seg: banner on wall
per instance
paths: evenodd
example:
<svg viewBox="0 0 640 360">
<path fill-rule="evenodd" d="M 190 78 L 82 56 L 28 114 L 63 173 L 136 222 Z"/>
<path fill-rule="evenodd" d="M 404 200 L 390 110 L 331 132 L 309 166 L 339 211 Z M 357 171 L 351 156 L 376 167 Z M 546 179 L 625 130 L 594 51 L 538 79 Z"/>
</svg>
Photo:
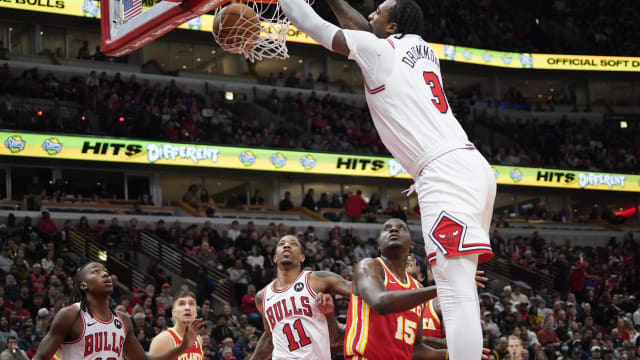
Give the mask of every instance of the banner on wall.
<svg viewBox="0 0 640 360">
<path fill-rule="evenodd" d="M 348 176 L 360 176 L 405 179 L 411 179 L 404 168 L 393 158 L 266 149 L 187 144 L 107 138 L 41 134 L 0 131 L 0 156 L 15 157 L 45 158 L 139 164 L 148 165 L 164 165 L 286 172 Z M 592 172 L 504 166 L 493 166 L 494 175 L 498 184 L 505 185 L 615 191 L 640 192 L 640 175 L 601 173 Z"/>
<path fill-rule="evenodd" d="M 498 51 L 435 43 L 430 43 L 440 60 L 445 60 L 479 65 L 519 69 L 561 70 L 576 71 L 615 71 L 640 72 L 640 57 L 632 57 L 572 55 L 523 53 Z M 91 0 L 0 0 L 0 8 L 8 8 L 20 10 L 45 12 L 55 14 L 95 18 L 100 17 L 99 1 Z M 186 29 L 212 32 L 213 15 L 204 15 L 179 26 L 180 29 Z M 317 44 L 314 40 L 291 25 L 287 37 L 287 41 L 308 44 Z M 144 11 L 155 4 L 156 0 L 142 0 Z M 264 29 L 271 29 L 265 23 Z"/>
</svg>

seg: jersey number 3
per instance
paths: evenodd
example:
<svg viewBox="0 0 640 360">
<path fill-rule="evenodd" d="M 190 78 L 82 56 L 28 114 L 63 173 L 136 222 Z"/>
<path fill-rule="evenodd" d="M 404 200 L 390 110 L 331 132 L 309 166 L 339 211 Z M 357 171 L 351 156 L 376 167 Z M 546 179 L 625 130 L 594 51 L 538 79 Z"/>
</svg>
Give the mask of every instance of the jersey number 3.
<svg viewBox="0 0 640 360">
<path fill-rule="evenodd" d="M 433 103 L 437 110 L 444 114 L 448 112 L 449 106 L 440 81 L 437 75 L 433 72 L 426 72 L 426 70 L 423 74 L 425 82 L 431 89 L 433 97 L 430 101 Z"/>
<path fill-rule="evenodd" d="M 283 329 L 284 334 L 286 335 L 289 343 L 289 350 L 294 351 L 300 348 L 308 345 L 312 342 L 306 333 L 303 327 L 300 319 L 297 319 L 293 325 L 297 333 L 300 340 L 297 343 L 290 325 L 286 324 Z"/>
</svg>

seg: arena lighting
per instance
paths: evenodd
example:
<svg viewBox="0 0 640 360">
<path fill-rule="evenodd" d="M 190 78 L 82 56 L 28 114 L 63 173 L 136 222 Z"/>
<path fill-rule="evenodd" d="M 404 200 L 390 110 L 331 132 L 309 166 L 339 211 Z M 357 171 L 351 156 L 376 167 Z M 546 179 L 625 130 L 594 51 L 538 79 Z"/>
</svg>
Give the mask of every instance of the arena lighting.
<svg viewBox="0 0 640 360">
<path fill-rule="evenodd" d="M 225 94 L 225 100 L 229 101 L 233 101 L 234 99 L 234 93 L 231 91 L 226 91 Z"/>
<path fill-rule="evenodd" d="M 38 117 L 42 117 L 43 116 L 43 112 L 42 110 L 38 110 L 36 113 L 36 114 Z"/>
<path fill-rule="evenodd" d="M 125 118 L 122 116 L 120 116 L 118 120 L 118 121 L 122 123 L 123 122 L 125 122 Z"/>
<path fill-rule="evenodd" d="M 98 257 L 100 261 L 105 262 L 106 262 L 108 258 L 107 251 L 101 250 L 98 253 Z"/>
<path fill-rule="evenodd" d="M 625 129 L 628 128 L 628 124 L 627 121 L 620 121 L 619 125 L 621 129 Z"/>
<path fill-rule="evenodd" d="M 84 116 L 81 116 L 81 120 L 84 121 L 86 120 L 86 116 L 82 115 Z"/>
</svg>

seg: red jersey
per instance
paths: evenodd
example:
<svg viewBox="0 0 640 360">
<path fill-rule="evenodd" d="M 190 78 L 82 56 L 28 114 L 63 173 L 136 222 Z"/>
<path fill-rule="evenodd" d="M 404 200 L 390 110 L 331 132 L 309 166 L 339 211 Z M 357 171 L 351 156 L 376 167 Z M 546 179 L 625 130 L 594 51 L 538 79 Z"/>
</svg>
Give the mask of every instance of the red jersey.
<svg viewBox="0 0 640 360">
<path fill-rule="evenodd" d="M 179 356 L 178 356 L 176 360 L 203 360 L 203 353 L 201 344 L 199 338 L 197 338 L 193 345 L 186 351 Z M 182 341 L 181 336 L 176 333 L 172 328 L 168 328 L 170 329 L 164 330 L 170 334 L 174 342 L 175 346 L 181 345 Z"/>
<path fill-rule="evenodd" d="M 423 337 L 427 337 L 443 339 L 445 337 L 442 332 L 441 321 L 435 310 L 435 306 L 434 303 L 435 299 L 431 299 L 426 303 L 426 307 L 424 311 L 422 328 L 423 330 Z"/>
<path fill-rule="evenodd" d="M 374 360 L 378 359 L 389 360 L 402 360 L 411 359 L 418 326 L 422 315 L 423 305 L 418 306 L 406 312 L 383 315 L 378 314 L 360 297 L 352 294 L 348 310 L 344 348 L 345 358 L 354 360 L 365 359 Z M 407 273 L 405 273 L 408 282 L 404 283 L 397 279 L 384 263 L 381 258 L 377 258 L 384 268 L 385 276 L 385 286 L 388 291 L 398 291 L 418 288 L 417 281 Z"/>
</svg>

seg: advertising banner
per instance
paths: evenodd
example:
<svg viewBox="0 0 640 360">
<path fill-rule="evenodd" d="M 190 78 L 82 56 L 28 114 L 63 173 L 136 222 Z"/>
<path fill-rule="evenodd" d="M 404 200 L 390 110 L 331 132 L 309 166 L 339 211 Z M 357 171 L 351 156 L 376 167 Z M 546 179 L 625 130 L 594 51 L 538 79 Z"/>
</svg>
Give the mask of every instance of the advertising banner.
<svg viewBox="0 0 640 360">
<path fill-rule="evenodd" d="M 403 167 L 394 158 L 278 150 L 260 148 L 216 146 L 107 138 L 40 134 L 2 131 L 0 135 L 0 156 L 35 158 L 52 158 L 74 160 L 156 165 L 185 166 L 316 174 L 411 179 Z M 615 191 L 640 192 L 640 175 L 618 174 L 549 169 L 503 166 L 493 166 L 494 174 L 498 184 L 507 185 Z"/>
</svg>

